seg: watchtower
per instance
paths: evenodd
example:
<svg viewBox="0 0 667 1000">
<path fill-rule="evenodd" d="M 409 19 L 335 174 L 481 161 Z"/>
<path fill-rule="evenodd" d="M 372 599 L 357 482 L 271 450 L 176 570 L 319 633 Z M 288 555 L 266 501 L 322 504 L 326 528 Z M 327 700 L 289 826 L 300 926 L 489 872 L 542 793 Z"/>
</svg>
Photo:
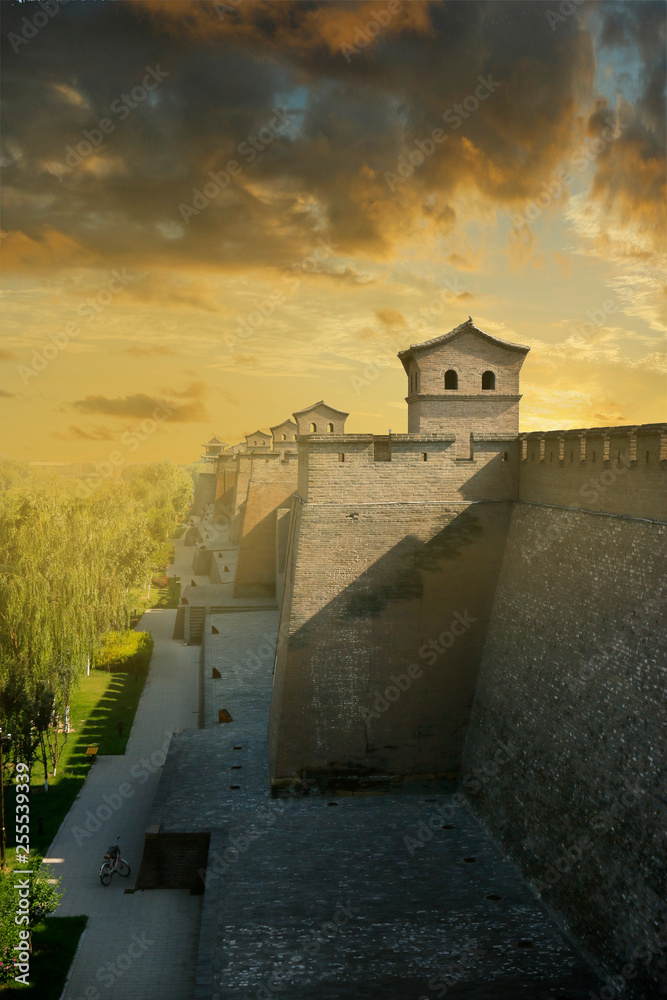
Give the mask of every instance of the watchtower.
<svg viewBox="0 0 667 1000">
<path fill-rule="evenodd" d="M 472 437 L 488 434 L 516 437 L 519 431 L 519 386 L 520 370 L 530 348 L 499 339 L 478 329 L 469 316 L 469 320 L 442 336 L 414 345 L 398 354 L 408 377 L 408 432 L 418 434 L 455 433 L 457 440 L 457 455 L 465 453 Z"/>
</svg>

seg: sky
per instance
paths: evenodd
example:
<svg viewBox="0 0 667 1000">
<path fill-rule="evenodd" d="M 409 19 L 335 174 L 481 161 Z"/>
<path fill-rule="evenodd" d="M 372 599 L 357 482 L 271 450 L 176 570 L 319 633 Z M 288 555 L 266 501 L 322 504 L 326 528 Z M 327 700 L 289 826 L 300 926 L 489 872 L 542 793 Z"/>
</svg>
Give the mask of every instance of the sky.
<svg viewBox="0 0 667 1000">
<path fill-rule="evenodd" d="M 22 460 L 106 462 L 195 461 L 213 433 L 231 444 L 320 399 L 349 412 L 349 432 L 407 430 L 406 377 L 396 351 L 447 332 L 471 316 L 478 329 L 531 348 L 522 372 L 521 431 L 665 421 L 665 5 L 661 2 L 427 2 L 423 0 L 348 2 L 123 0 L 48 2 L 44 4 L 2 2 L 2 335 L 0 353 L 3 455 Z"/>
</svg>

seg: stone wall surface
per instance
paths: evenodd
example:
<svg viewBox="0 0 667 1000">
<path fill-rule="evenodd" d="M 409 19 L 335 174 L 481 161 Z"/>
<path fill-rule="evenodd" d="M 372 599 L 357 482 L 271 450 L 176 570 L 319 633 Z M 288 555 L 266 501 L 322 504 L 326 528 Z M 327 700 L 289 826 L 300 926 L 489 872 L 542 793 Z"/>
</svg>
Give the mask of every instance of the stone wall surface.
<svg viewBox="0 0 667 1000">
<path fill-rule="evenodd" d="M 454 437 L 395 435 L 385 437 L 365 435 L 346 435 L 332 440 L 304 441 L 300 443 L 298 491 L 303 500 L 313 503 L 377 503 L 388 502 L 419 503 L 451 499 L 456 501 L 507 500 L 517 496 L 519 452 L 517 442 L 509 440 L 473 441 L 473 459 L 466 461 L 458 461 Z"/>
<path fill-rule="evenodd" d="M 295 503 L 284 589 L 269 735 L 272 778 L 276 784 L 299 772 L 326 781 L 349 775 L 411 775 L 457 772 L 510 514 L 510 504 L 411 504 L 343 505 L 305 504 Z"/>
<path fill-rule="evenodd" d="M 667 857 L 664 835 L 667 826 L 665 750 L 667 673 L 664 558 L 667 525 L 521 504 L 514 507 L 464 754 L 462 787 L 473 791 L 477 810 L 512 857 L 577 938 L 606 968 L 621 976 L 634 997 L 661 998 L 667 989 L 666 885 Z M 520 749 L 509 766 L 498 768 L 493 759 L 499 744 L 510 741 Z"/>
<path fill-rule="evenodd" d="M 215 500 L 216 482 L 217 478 L 214 472 L 208 473 L 200 473 L 197 480 L 192 509 L 192 513 L 196 515 L 200 515 L 204 507 L 209 504 L 213 504 Z"/>
<path fill-rule="evenodd" d="M 596 510 L 667 521 L 667 427 L 663 425 L 645 425 L 635 429 L 622 427 L 528 434 L 522 437 L 523 458 L 520 464 L 519 479 L 519 496 L 523 500 Z"/>
<path fill-rule="evenodd" d="M 276 576 L 276 510 L 282 507 L 289 507 L 297 485 L 297 456 L 287 455 L 283 458 L 278 454 L 267 456 L 256 456 L 252 458 L 238 557 L 234 596 L 271 596 L 275 594 Z"/>
</svg>

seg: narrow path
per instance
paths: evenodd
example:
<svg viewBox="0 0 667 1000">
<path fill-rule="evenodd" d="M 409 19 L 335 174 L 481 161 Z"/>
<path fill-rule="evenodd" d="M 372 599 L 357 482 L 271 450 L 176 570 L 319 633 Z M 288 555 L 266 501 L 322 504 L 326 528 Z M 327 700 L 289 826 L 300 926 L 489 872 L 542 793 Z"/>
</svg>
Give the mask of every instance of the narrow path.
<svg viewBox="0 0 667 1000">
<path fill-rule="evenodd" d="M 57 833 L 48 853 L 65 894 L 55 914 L 60 916 L 87 914 L 90 921 L 66 991 L 67 1000 L 94 996 L 93 989 L 105 1000 L 188 1000 L 193 988 L 202 899 L 183 890 L 162 890 L 129 894 L 124 891 L 133 888 L 141 861 L 145 828 L 172 731 L 197 726 L 199 649 L 171 639 L 175 617 L 175 610 L 152 610 L 143 616 L 137 628 L 150 631 L 156 641 L 152 661 L 125 755 L 98 757 L 79 795 Z M 99 881 L 98 872 L 106 848 L 119 834 L 122 853 L 133 869 L 129 879 L 114 878 L 106 889 Z"/>
</svg>

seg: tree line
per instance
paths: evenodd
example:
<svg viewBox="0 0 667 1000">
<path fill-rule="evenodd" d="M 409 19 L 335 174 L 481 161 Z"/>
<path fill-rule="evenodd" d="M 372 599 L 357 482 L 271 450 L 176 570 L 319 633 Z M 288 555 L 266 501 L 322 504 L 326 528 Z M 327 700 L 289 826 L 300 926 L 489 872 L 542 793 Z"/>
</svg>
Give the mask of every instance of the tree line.
<svg viewBox="0 0 667 1000">
<path fill-rule="evenodd" d="M 156 556 L 179 521 L 185 518 L 192 503 L 193 479 L 188 472 L 165 461 L 145 466 L 126 467 L 121 481 L 104 480 L 88 495 L 81 496 L 75 480 L 29 473 L 28 468 L 13 462 L 0 463 L 0 713 L 3 734 L 11 733 L 11 744 L 4 743 L 7 761 L 42 762 L 47 789 L 49 770 L 55 774 L 69 726 L 70 695 L 92 661 L 97 640 L 103 633 L 127 627 L 137 588 L 146 586 Z"/>
</svg>

